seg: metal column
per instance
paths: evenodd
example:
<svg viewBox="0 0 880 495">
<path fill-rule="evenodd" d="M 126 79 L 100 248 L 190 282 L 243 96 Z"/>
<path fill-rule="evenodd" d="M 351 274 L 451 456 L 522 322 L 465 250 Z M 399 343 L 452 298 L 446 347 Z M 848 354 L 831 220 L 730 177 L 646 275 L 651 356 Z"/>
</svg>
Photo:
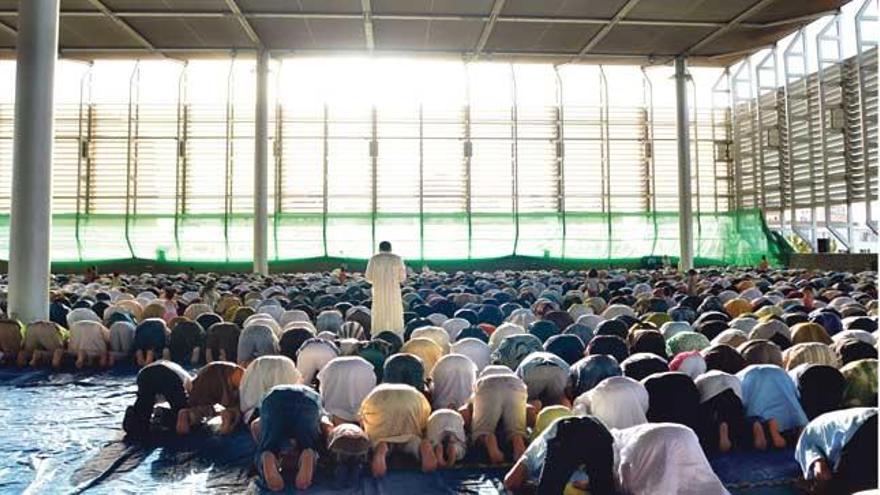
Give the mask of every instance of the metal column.
<svg viewBox="0 0 880 495">
<path fill-rule="evenodd" d="M 693 232 L 690 157 L 690 145 L 688 117 L 686 59 L 680 56 L 675 59 L 675 67 L 677 130 L 678 160 L 679 212 L 680 255 L 679 270 L 684 271 L 693 268 Z"/>
<path fill-rule="evenodd" d="M 254 195 L 253 272 L 262 275 L 268 275 L 268 107 L 268 82 L 270 57 L 268 50 L 261 50 L 257 57 L 257 79 L 255 112 Z"/>
<path fill-rule="evenodd" d="M 876 27 L 878 16 L 877 0 L 865 0 L 857 12 L 855 18 L 855 29 L 857 54 L 856 59 L 856 71 L 859 93 L 859 112 L 862 152 L 862 165 L 864 177 L 864 186 L 863 190 L 865 207 L 865 225 L 876 235 L 878 230 L 872 215 L 872 198 L 870 169 L 871 163 L 871 145 L 869 137 L 869 119 L 867 115 L 867 100 L 870 94 L 866 86 L 866 76 L 864 66 L 865 57 L 864 52 L 877 47 L 877 41 L 864 38 L 863 30 L 867 28 Z M 863 23 L 874 23 L 864 27 Z"/>
<path fill-rule="evenodd" d="M 10 317 L 26 323 L 48 319 L 50 263 L 51 203 L 52 189 L 51 185 L 54 125 L 53 90 L 58 41 L 59 0 L 29 0 L 19 3 L 15 108 L 10 241 L 8 305 Z"/>
</svg>

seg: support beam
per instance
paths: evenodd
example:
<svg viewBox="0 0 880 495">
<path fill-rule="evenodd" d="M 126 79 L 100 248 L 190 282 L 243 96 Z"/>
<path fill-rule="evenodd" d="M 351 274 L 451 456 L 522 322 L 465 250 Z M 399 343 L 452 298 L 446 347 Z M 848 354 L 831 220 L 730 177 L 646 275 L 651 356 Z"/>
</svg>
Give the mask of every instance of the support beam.
<svg viewBox="0 0 880 495">
<path fill-rule="evenodd" d="M 687 84 L 686 61 L 685 57 L 676 57 L 675 62 L 676 108 L 677 119 L 676 123 L 677 131 L 678 164 L 679 208 L 679 223 L 680 255 L 679 270 L 684 271 L 693 268 L 693 229 L 692 190 L 690 164 L 690 151 L 689 122 L 687 95 Z"/>
<path fill-rule="evenodd" d="M 270 57 L 268 51 L 262 49 L 259 53 L 257 60 L 257 74 L 255 120 L 255 153 L 254 182 L 254 221 L 253 248 L 254 272 L 263 275 L 268 275 L 268 129 L 268 82 Z"/>
<path fill-rule="evenodd" d="M 583 56 L 592 50 L 598 43 L 602 41 L 613 28 L 639 3 L 640 0 L 629 0 L 624 6 L 620 8 L 611 20 L 600 29 L 585 45 L 579 52 L 578 57 Z"/>
<path fill-rule="evenodd" d="M 716 30 L 685 50 L 682 55 L 687 56 L 697 51 L 726 33 L 747 19 L 777 0 L 759 0 L 759 1 L 732 19 L 723 26 Z"/>
<path fill-rule="evenodd" d="M 100 0 L 88 0 L 100 13 L 108 18 L 126 32 L 142 46 L 152 52 L 158 53 L 158 51 L 154 45 L 136 30 L 127 22 L 112 11 Z"/>
<path fill-rule="evenodd" d="M 8 306 L 10 316 L 25 323 L 48 319 L 49 293 L 53 139 L 54 123 L 54 78 L 58 44 L 59 0 L 29 0 L 20 2 L 15 104 L 10 239 Z"/>
<path fill-rule="evenodd" d="M 485 47 L 504 6 L 506 0 L 494 0 L 493 6 L 489 17 L 486 21 L 481 32 L 481 34 L 474 52 L 474 58 L 480 57 Z"/>
<path fill-rule="evenodd" d="M 259 36 L 254 29 L 241 10 L 236 0 L 225 0 L 227 6 L 238 21 L 248 37 L 255 46 L 261 49 L 265 47 Z"/>
<path fill-rule="evenodd" d="M 159 10 L 148 10 L 116 10 L 112 13 L 122 19 L 137 18 L 168 18 L 219 19 L 235 17 L 234 13 L 225 11 Z M 283 20 L 289 19 L 320 20 L 361 20 L 363 15 L 355 13 L 272 11 L 242 12 L 243 18 L 250 19 Z M 603 25 L 608 24 L 612 19 L 596 17 L 522 16 L 498 15 L 497 22 L 516 23 L 534 23 L 564 25 L 578 25 L 582 24 Z M 404 14 L 372 14 L 372 20 L 488 22 L 490 15 L 465 15 L 422 13 Z M 621 19 L 617 25 L 639 26 L 710 28 L 720 28 L 725 26 L 728 22 L 708 21 L 695 21 L 672 19 Z M 741 22 L 737 25 L 748 28 L 769 28 L 808 22 L 829 15 L 839 13 L 839 8 L 762 23 L 754 22 Z M 103 12 L 91 10 L 67 10 L 60 13 L 62 18 L 84 18 L 105 16 Z M 1 17 L 16 17 L 17 11 L 5 9 L 0 11 Z"/>
<path fill-rule="evenodd" d="M 362 7 L 363 25 L 366 48 L 368 52 L 372 53 L 375 48 L 374 31 L 372 18 L 373 16 L 372 11 L 371 0 L 361 0 Z"/>
</svg>

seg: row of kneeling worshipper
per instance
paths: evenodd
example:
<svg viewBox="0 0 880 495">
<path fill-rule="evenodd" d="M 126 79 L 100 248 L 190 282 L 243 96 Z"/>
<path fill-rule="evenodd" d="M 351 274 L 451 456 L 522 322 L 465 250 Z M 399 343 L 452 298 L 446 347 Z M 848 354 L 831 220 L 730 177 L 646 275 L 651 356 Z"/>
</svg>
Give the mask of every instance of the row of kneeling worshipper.
<svg viewBox="0 0 880 495">
<path fill-rule="evenodd" d="M 309 485 L 319 456 L 343 464 L 364 460 L 376 477 L 385 474 L 389 450 L 417 458 L 425 471 L 456 464 L 470 453 L 494 463 L 515 462 L 505 481 L 511 489 L 535 483 L 543 493 L 559 493 L 558 486 L 600 493 L 613 489 L 629 493 L 723 493 L 723 487 L 708 467 L 703 452 L 778 448 L 795 444 L 805 477 L 818 483 L 858 486 L 877 472 L 861 464 L 866 446 L 876 446 L 874 410 L 877 392 L 876 275 L 718 269 L 685 278 L 672 271 L 424 273 L 410 277 L 403 286 L 405 329 L 372 329 L 368 284 L 358 275 L 298 274 L 269 277 L 140 275 L 83 284 L 74 279 L 56 280 L 49 321 L 23 326 L 7 319 L 0 327 L 0 349 L 7 360 L 39 365 L 43 357 L 70 354 L 82 365 L 132 358 L 144 367 L 138 377 L 139 399 L 126 413 L 124 428 L 134 437 L 149 436 L 157 424 L 184 434 L 222 407 L 220 432 L 230 432 L 247 422 L 258 443 L 255 460 L 267 488 L 282 487 L 286 477 L 300 488 Z M 193 379 L 174 361 L 188 366 L 208 363 Z M 158 397 L 167 399 L 171 407 L 153 410 Z M 94 341 L 94 351 L 82 349 L 82 341 Z M 297 469 L 285 468 L 293 455 Z M 596 444 L 596 450 L 570 447 Z M 686 466 L 688 476 L 674 474 Z"/>
</svg>

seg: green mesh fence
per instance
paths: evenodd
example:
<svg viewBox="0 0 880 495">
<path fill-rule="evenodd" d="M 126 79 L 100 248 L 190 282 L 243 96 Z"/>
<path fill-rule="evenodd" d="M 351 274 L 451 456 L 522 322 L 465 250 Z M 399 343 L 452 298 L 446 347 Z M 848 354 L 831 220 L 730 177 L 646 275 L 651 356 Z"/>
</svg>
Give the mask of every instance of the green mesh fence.
<svg viewBox="0 0 880 495">
<path fill-rule="evenodd" d="M 282 214 L 269 218 L 269 258 L 276 265 L 298 260 L 362 260 L 370 257 L 379 241 L 388 240 L 406 260 L 443 266 L 449 262 L 482 261 L 506 258 L 541 260 L 559 265 L 593 263 L 597 265 L 632 264 L 647 256 L 679 256 L 678 213 L 569 213 L 561 214 L 530 213 L 510 214 L 328 214 Z M 252 215 L 224 215 L 93 215 L 57 214 L 53 216 L 52 259 L 56 264 L 69 265 L 125 260 L 139 260 L 220 266 L 246 265 L 252 258 Z M 756 265 L 763 254 L 773 264 L 784 264 L 790 251 L 784 240 L 767 229 L 759 209 L 734 212 L 700 214 L 694 218 L 695 262 L 699 265 Z M 0 216 L 0 258 L 8 259 L 8 215 Z"/>
</svg>

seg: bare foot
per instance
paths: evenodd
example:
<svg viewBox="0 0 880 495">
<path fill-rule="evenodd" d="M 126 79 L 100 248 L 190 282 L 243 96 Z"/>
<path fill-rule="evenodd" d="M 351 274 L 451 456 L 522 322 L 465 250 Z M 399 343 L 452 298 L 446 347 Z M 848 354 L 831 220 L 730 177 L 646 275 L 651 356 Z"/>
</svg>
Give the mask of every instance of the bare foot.
<svg viewBox="0 0 880 495">
<path fill-rule="evenodd" d="M 260 441 L 261 431 L 261 423 L 259 417 L 251 423 L 250 427 L 250 431 L 254 440 L 258 443 Z"/>
<path fill-rule="evenodd" d="M 767 449 L 767 440 L 764 431 L 763 427 L 759 421 L 755 421 L 752 426 L 753 433 L 754 449 L 762 451 Z"/>
<path fill-rule="evenodd" d="M 228 435 L 232 433 L 236 428 L 238 424 L 238 415 L 235 411 L 227 409 L 221 412 L 221 417 L 222 421 L 220 430 L 219 431 L 221 435 Z"/>
<path fill-rule="evenodd" d="M 767 422 L 772 444 L 776 448 L 781 449 L 786 447 L 786 442 L 780 433 L 778 424 L 775 419 L 772 419 Z"/>
<path fill-rule="evenodd" d="M 278 462 L 276 456 L 271 452 L 267 451 L 262 454 L 262 475 L 268 489 L 272 491 L 281 491 L 284 487 L 284 481 L 278 468 Z"/>
<path fill-rule="evenodd" d="M 298 490 L 305 490 L 309 488 L 312 482 L 314 472 L 316 457 L 314 450 L 310 449 L 304 449 L 301 453 L 299 459 L 299 466 L 295 480 L 295 485 Z"/>
<path fill-rule="evenodd" d="M 29 363 L 30 368 L 31 367 L 37 367 L 40 363 L 40 359 L 39 352 L 35 350 Z"/>
<path fill-rule="evenodd" d="M 54 352 L 52 359 L 52 364 L 53 368 L 59 368 L 61 365 L 63 357 L 63 350 L 59 349 Z"/>
<path fill-rule="evenodd" d="M 109 366 L 110 360 L 109 355 L 106 353 L 100 355 L 99 362 L 99 366 L 102 368 L 106 368 Z"/>
<path fill-rule="evenodd" d="M 456 444 L 451 441 L 446 444 L 446 452 L 447 464 L 450 468 L 456 464 L 457 460 Z"/>
<path fill-rule="evenodd" d="M 422 468 L 422 471 L 427 473 L 435 471 L 437 468 L 437 460 L 430 443 L 428 440 L 422 440 L 420 444 L 419 450 Z"/>
<path fill-rule="evenodd" d="M 17 357 L 17 362 L 16 364 L 20 367 L 24 367 L 27 363 L 27 357 L 25 353 L 24 352 L 20 352 Z"/>
<path fill-rule="evenodd" d="M 500 464 L 504 462 L 504 456 L 498 445 L 497 438 L 495 435 L 490 433 L 483 437 L 483 441 L 486 447 L 487 453 L 491 464 Z"/>
<path fill-rule="evenodd" d="M 439 468 L 444 468 L 447 466 L 445 457 L 444 456 L 444 450 L 442 445 L 437 445 L 434 449 L 435 459 L 436 457 L 437 463 Z"/>
<path fill-rule="evenodd" d="M 825 459 L 818 459 L 813 465 L 813 470 L 814 478 L 820 481 L 831 481 L 833 472 Z"/>
<path fill-rule="evenodd" d="M 718 447 L 720 452 L 725 453 L 730 451 L 732 447 L 729 435 L 729 425 L 725 422 L 719 423 L 719 443 Z"/>
<path fill-rule="evenodd" d="M 170 349 L 168 348 L 164 348 L 162 352 L 162 359 L 169 361 L 171 360 L 171 356 Z"/>
<path fill-rule="evenodd" d="M 190 432 L 190 427 L 189 414 L 187 409 L 181 409 L 178 414 L 177 422 L 176 427 L 176 431 L 178 435 L 188 435 Z"/>
<path fill-rule="evenodd" d="M 386 456 L 388 452 L 388 448 L 387 444 L 383 442 L 378 444 L 375 449 L 371 465 L 372 474 L 376 478 L 383 478 L 387 473 L 387 469 Z"/>
<path fill-rule="evenodd" d="M 145 362 L 146 364 L 150 364 L 154 362 L 155 358 L 155 355 L 153 350 L 148 350 L 146 353 Z"/>
<path fill-rule="evenodd" d="M 135 356 L 136 362 L 138 367 L 142 367 L 146 365 L 147 364 L 144 355 L 143 351 L 139 350 L 135 352 Z"/>
<path fill-rule="evenodd" d="M 525 438 L 519 435 L 512 437 L 511 442 L 512 443 L 514 459 L 519 459 L 524 453 L 526 449 Z"/>
<path fill-rule="evenodd" d="M 86 362 L 85 364 L 86 359 L 85 352 L 81 351 L 80 350 L 77 354 L 77 358 L 75 364 L 75 365 L 77 369 L 81 369 L 85 366 Z"/>
</svg>

